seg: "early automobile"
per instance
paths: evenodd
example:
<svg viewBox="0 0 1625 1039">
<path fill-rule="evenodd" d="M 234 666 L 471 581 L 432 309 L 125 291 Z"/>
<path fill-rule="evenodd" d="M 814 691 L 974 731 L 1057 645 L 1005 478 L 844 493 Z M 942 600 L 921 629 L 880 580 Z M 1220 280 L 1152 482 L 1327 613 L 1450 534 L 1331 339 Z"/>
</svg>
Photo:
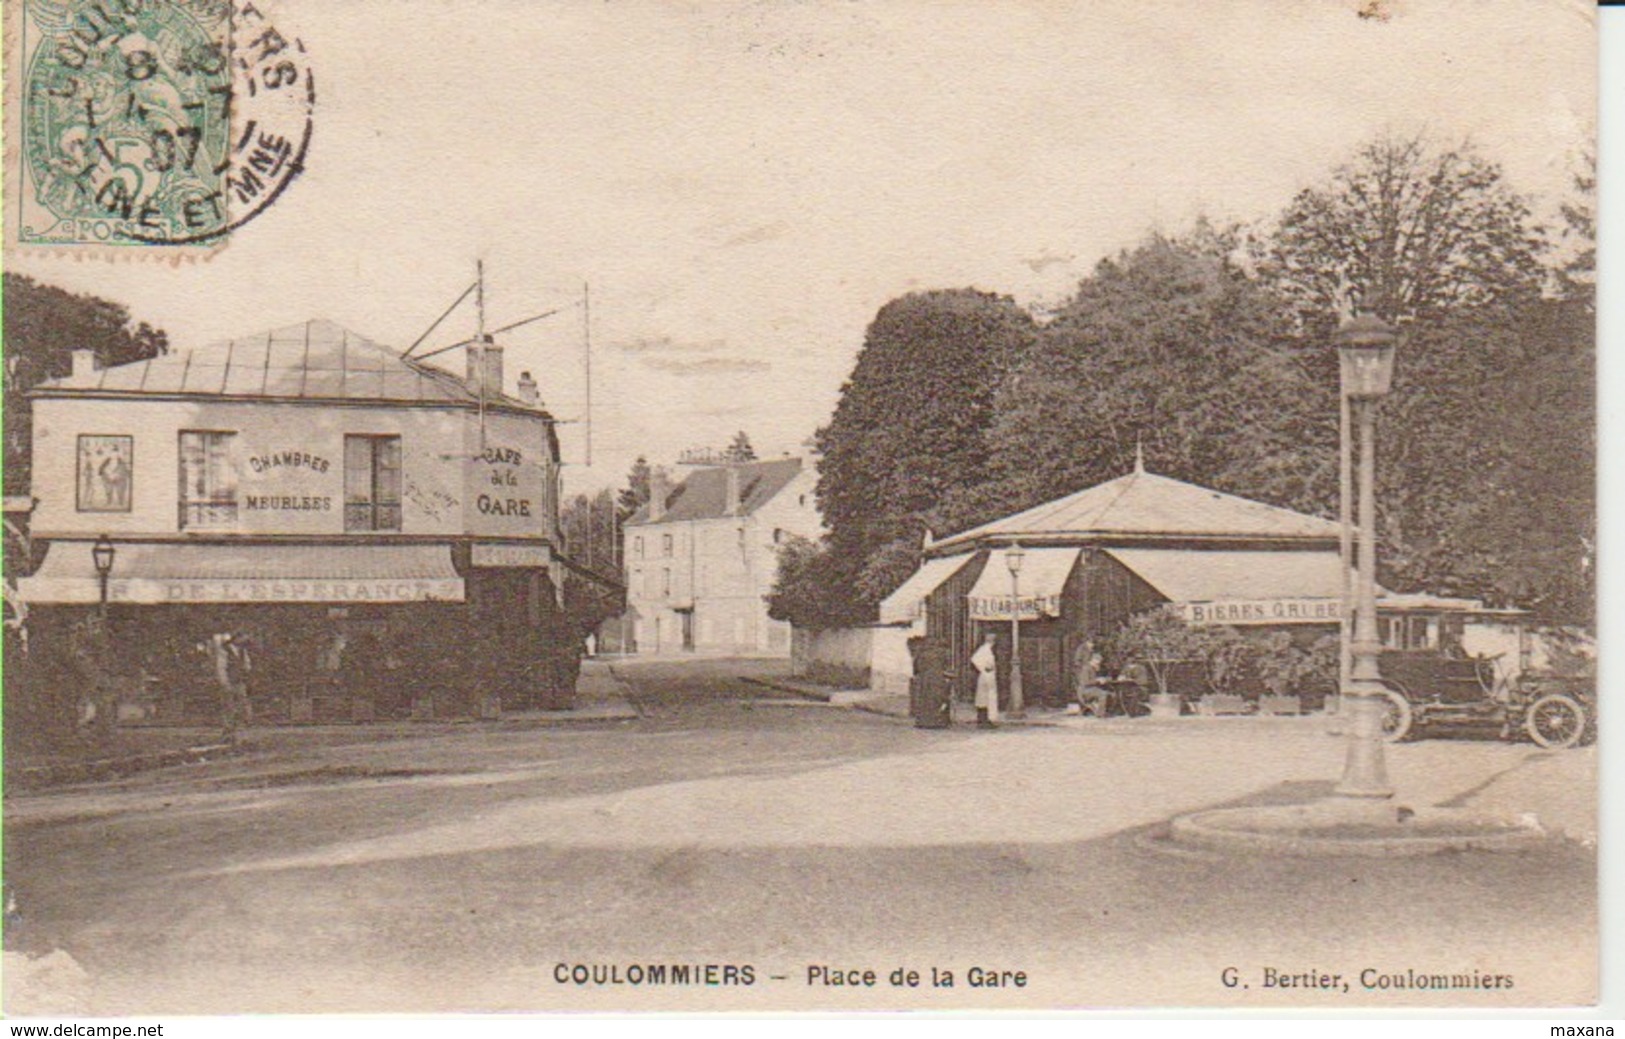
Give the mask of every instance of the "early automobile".
<svg viewBox="0 0 1625 1039">
<path fill-rule="evenodd" d="M 1595 735 L 1594 682 L 1586 677 L 1527 672 L 1508 679 L 1497 666 L 1498 657 L 1467 657 L 1426 650 L 1383 650 L 1378 665 L 1386 689 L 1383 733 L 1390 743 L 1441 730 L 1479 730 L 1507 739 L 1527 738 L 1544 748 L 1567 748 Z"/>
</svg>

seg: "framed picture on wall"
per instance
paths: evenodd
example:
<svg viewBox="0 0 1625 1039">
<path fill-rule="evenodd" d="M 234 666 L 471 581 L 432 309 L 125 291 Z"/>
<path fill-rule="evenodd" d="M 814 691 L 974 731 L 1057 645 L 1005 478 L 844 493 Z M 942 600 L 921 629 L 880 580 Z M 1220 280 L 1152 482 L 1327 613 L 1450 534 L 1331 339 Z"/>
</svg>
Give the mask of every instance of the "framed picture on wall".
<svg viewBox="0 0 1625 1039">
<path fill-rule="evenodd" d="M 79 512 L 129 512 L 132 506 L 133 436 L 84 434 L 78 437 L 77 487 L 76 506 Z"/>
</svg>

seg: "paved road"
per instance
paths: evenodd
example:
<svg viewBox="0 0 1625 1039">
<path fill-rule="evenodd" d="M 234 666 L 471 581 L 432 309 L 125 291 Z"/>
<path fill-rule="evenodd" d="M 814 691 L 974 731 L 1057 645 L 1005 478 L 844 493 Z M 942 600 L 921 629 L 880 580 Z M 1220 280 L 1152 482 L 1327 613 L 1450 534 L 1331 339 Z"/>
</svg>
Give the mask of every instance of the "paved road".
<svg viewBox="0 0 1625 1039">
<path fill-rule="evenodd" d="M 1582 841 L 1555 841 L 1534 853 L 1388 861 L 1227 858 L 1174 848 L 1161 836 L 1168 816 L 1211 805 L 1317 796 L 1340 765 L 1338 750 L 1311 721 L 1237 722 L 926 733 L 892 719 L 782 699 L 735 677 L 776 667 L 757 660 L 618 665 L 642 718 L 615 726 L 506 732 L 480 729 L 170 771 L 123 784 L 8 802 L 5 877 L 19 892 L 22 919 L 7 948 L 37 957 L 59 949 L 85 972 L 79 1008 L 113 1012 L 734 1007 L 1049 1006 L 1415 1002 L 1417 992 L 1362 992 L 1360 970 L 1512 974 L 1515 989 L 1455 993 L 1454 1003 L 1485 1006 L 1584 999 L 1594 986 L 1596 853 Z M 1391 761 L 1404 795 L 1527 808 L 1526 790 L 1582 782 L 1595 757 L 1556 757 L 1524 747 L 1437 741 L 1396 748 Z M 655 964 L 750 965 L 752 986 L 559 984 L 559 965 L 606 969 Z M 1265 969 L 1343 973 L 1351 992 L 1263 988 Z M 885 975 L 896 967 L 954 970 L 955 989 L 891 989 Z M 807 985 L 808 967 L 876 969 L 878 988 Z M 970 966 L 1025 971 L 1024 989 L 966 988 Z M 1235 990 L 1221 980 L 1230 966 L 1241 969 Z"/>
</svg>

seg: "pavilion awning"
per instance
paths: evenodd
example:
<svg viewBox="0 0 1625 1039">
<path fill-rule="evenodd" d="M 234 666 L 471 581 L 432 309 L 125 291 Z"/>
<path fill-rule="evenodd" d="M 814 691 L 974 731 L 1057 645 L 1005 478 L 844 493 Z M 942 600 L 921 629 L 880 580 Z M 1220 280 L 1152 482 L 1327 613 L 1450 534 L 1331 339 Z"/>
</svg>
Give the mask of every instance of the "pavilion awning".
<svg viewBox="0 0 1625 1039">
<path fill-rule="evenodd" d="M 1279 551 L 1112 548 L 1108 552 L 1181 609 L 1187 621 L 1196 624 L 1257 624 L 1336 623 L 1341 616 L 1341 589 L 1338 554 L 1334 551 Z"/>
<path fill-rule="evenodd" d="M 1059 616 L 1062 606 L 1062 593 L 1081 550 L 1076 547 L 1060 548 L 1031 548 L 1024 551 L 1018 582 L 1013 582 L 1005 549 L 992 550 L 986 566 L 967 598 L 971 617 L 980 620 L 1011 620 L 1013 610 L 1022 619 L 1036 619 L 1042 616 Z M 1019 591 L 1019 604 L 1013 604 L 1012 590 Z"/>
<path fill-rule="evenodd" d="M 926 560 L 918 570 L 879 604 L 879 619 L 882 624 L 910 623 L 919 618 L 926 598 L 972 559 L 973 553 L 945 558 Z"/>
<path fill-rule="evenodd" d="M 115 603 L 391 603 L 464 600 L 464 583 L 453 567 L 449 545 L 334 545 L 119 543 L 108 579 L 108 599 Z M 54 542 L 37 573 L 19 580 L 19 596 L 28 603 L 91 604 L 100 602 L 100 579 L 95 570 L 89 542 Z"/>
</svg>

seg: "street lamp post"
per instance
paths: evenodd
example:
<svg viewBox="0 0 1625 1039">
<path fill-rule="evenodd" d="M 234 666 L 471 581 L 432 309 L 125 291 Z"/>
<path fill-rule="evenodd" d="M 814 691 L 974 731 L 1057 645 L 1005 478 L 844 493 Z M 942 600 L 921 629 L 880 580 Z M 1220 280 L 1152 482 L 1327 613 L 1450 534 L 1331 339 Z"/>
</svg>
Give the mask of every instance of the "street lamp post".
<svg viewBox="0 0 1625 1039">
<path fill-rule="evenodd" d="M 1392 328 L 1374 315 L 1360 315 L 1343 324 L 1337 332 L 1341 393 L 1352 409 L 1349 436 L 1358 431 L 1358 538 L 1355 615 L 1348 655 L 1351 666 L 1341 691 L 1343 704 L 1351 709 L 1344 774 L 1335 791 L 1340 796 L 1359 798 L 1386 798 L 1394 794 L 1386 773 L 1382 731 L 1387 691 L 1380 677 L 1376 605 L 1375 413 L 1379 400 L 1389 392 L 1393 372 L 1396 336 Z M 1340 563 L 1346 569 L 1350 562 L 1345 556 Z M 1351 637 L 1347 625 L 1342 637 Z"/>
<path fill-rule="evenodd" d="M 109 597 L 109 578 L 116 554 L 116 549 L 107 535 L 103 534 L 97 538 L 92 548 L 93 563 L 99 578 L 100 586 L 99 606 L 102 624 L 106 626 Z"/>
<path fill-rule="evenodd" d="M 1005 551 L 1005 561 L 1011 576 L 1012 596 L 1011 616 L 1012 634 L 1012 646 L 1010 680 L 1010 709 L 1008 713 L 1011 718 L 1020 718 L 1024 716 L 1024 697 L 1021 658 L 1019 577 L 1026 552 L 1017 544 L 1013 544 Z"/>
</svg>

